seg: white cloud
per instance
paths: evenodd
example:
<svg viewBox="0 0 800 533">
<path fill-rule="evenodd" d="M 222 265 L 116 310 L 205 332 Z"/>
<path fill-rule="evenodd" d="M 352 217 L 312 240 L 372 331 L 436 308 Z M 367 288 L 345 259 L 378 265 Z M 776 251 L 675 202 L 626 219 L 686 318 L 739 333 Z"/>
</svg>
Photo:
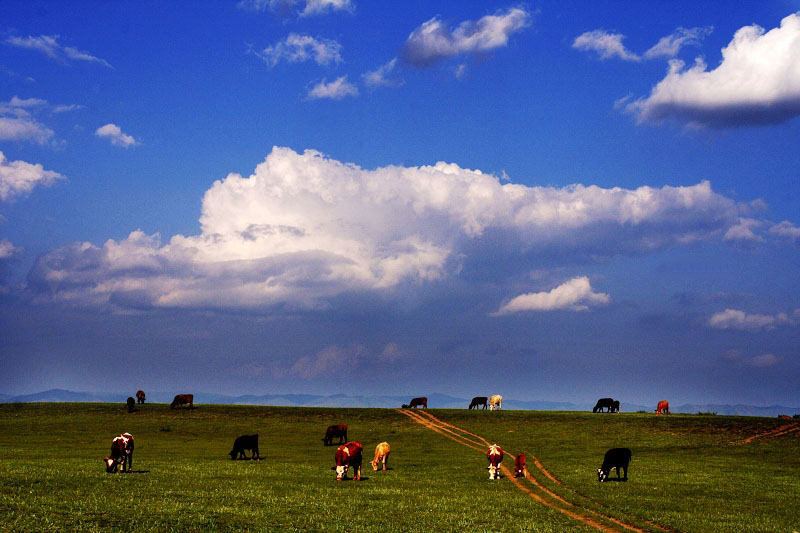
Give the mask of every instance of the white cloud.
<svg viewBox="0 0 800 533">
<path fill-rule="evenodd" d="M 699 45 L 703 38 L 712 33 L 714 27 L 696 27 L 687 29 L 681 27 L 676 29 L 673 33 L 660 39 L 658 43 L 645 52 L 644 59 L 650 59 L 660 57 L 666 57 L 671 58 L 677 56 L 681 48 L 685 46 L 694 46 Z"/>
<path fill-rule="evenodd" d="M 484 53 L 507 45 L 510 36 L 528 26 L 531 15 L 523 8 L 516 7 L 493 15 L 487 15 L 476 21 L 464 21 L 451 31 L 438 17 L 430 19 L 412 32 L 403 47 L 402 56 L 407 63 L 420 67 L 426 67 L 446 58 L 466 54 Z"/>
<path fill-rule="evenodd" d="M 358 91 L 357 87 L 347 81 L 345 75 L 329 83 L 324 79 L 309 90 L 308 95 L 308 99 L 329 99 L 340 100 L 349 96 L 358 96 Z"/>
<path fill-rule="evenodd" d="M 593 292 L 589 278 L 584 276 L 572 279 L 547 292 L 529 293 L 517 296 L 502 306 L 494 315 L 501 315 L 529 311 L 545 311 L 564 310 L 581 311 L 586 310 L 591 306 L 606 304 L 611 300 L 608 294 Z"/>
<path fill-rule="evenodd" d="M 341 51 L 341 45 L 334 40 L 322 39 L 316 39 L 308 35 L 290 33 L 286 39 L 266 48 L 257 54 L 269 65 L 273 67 L 281 61 L 296 63 L 312 60 L 319 65 L 328 65 L 342 62 Z"/>
<path fill-rule="evenodd" d="M 641 61 L 640 57 L 626 49 L 622 42 L 624 35 L 617 33 L 610 33 L 603 30 L 592 30 L 584 33 L 578 36 L 574 41 L 572 45 L 573 48 L 584 51 L 593 51 L 598 53 L 601 59 L 606 59 L 616 57 L 628 61 Z"/>
<path fill-rule="evenodd" d="M 403 81 L 399 79 L 394 79 L 389 77 L 394 70 L 397 64 L 397 58 L 395 58 L 383 65 L 376 70 L 362 74 L 362 78 L 366 86 L 371 89 L 388 86 L 398 86 L 403 84 Z"/>
<path fill-rule="evenodd" d="M 20 160 L 14 161 L 8 161 L 4 154 L 0 151 L 0 201 L 11 201 L 21 196 L 27 195 L 37 186 L 45 186 L 53 184 L 57 180 L 65 177 L 55 171 L 44 170 L 42 164 L 32 164 Z"/>
<path fill-rule="evenodd" d="M 109 68 L 114 68 L 105 60 L 97 57 L 73 47 L 65 46 L 61 45 L 58 41 L 59 35 L 48 36 L 44 34 L 37 37 L 29 36 L 24 38 L 20 37 L 10 37 L 5 40 L 6 44 L 20 48 L 34 50 L 44 54 L 48 57 L 63 63 L 67 63 L 71 61 L 82 61 L 98 63 Z"/>
<path fill-rule="evenodd" d="M 766 353 L 746 360 L 746 363 L 750 366 L 758 368 L 766 368 L 775 366 L 779 364 L 783 359 L 770 353 Z"/>
<path fill-rule="evenodd" d="M 0 117 L 0 140 L 7 141 L 31 141 L 40 144 L 45 144 L 53 138 L 54 132 L 50 129 L 35 120 L 27 118 Z"/>
<path fill-rule="evenodd" d="M 773 226 L 769 230 L 770 233 L 781 237 L 785 237 L 795 241 L 800 241 L 800 227 L 788 221 L 782 221 L 782 222 Z"/>
<path fill-rule="evenodd" d="M 5 238 L 0 241 L 0 261 L 9 259 L 14 256 L 22 252 L 21 248 L 14 246 L 12 242 Z"/>
<path fill-rule="evenodd" d="M 236 5 L 241 9 L 252 11 L 264 11 L 269 10 L 278 13 L 285 13 L 295 9 L 295 6 L 302 6 L 302 10 L 298 11 L 298 16 L 302 17 L 320 15 L 325 14 L 331 11 L 337 11 L 341 10 L 351 12 L 356 8 L 351 0 L 242 0 Z"/>
<path fill-rule="evenodd" d="M 450 163 L 416 167 L 389 166 L 370 170 L 331 159 L 311 149 L 299 154 L 290 149 L 276 147 L 248 178 L 233 173 L 213 184 L 203 197 L 200 235 L 176 235 L 163 245 L 159 236 L 136 231 L 121 241 L 108 240 L 102 247 L 87 242 L 68 245 L 41 256 L 28 277 L 33 289 L 54 298 L 92 304 L 146 307 L 255 308 L 262 307 L 315 308 L 346 292 L 393 290 L 405 284 L 426 284 L 457 275 L 463 261 L 505 253 L 503 277 L 513 263 L 528 271 L 536 257 L 558 257 L 571 263 L 596 261 L 621 254 L 640 254 L 710 238 L 720 239 L 748 208 L 712 191 L 708 181 L 686 187 L 623 189 L 576 185 L 563 188 L 525 186 Z M 582 306 L 599 303 L 602 296 L 589 291 Z"/>
<path fill-rule="evenodd" d="M 712 328 L 725 330 L 729 329 L 755 332 L 763 330 L 771 330 L 781 326 L 795 326 L 800 324 L 800 307 L 791 313 L 779 313 L 774 315 L 752 314 L 748 314 L 741 310 L 729 309 L 715 314 L 709 319 L 708 324 Z"/>
<path fill-rule="evenodd" d="M 800 14 L 793 14 L 782 19 L 780 27 L 767 31 L 756 25 L 742 27 L 736 32 L 731 42 L 722 51 L 722 63 L 716 68 L 709 71 L 703 59 L 697 58 L 693 66 L 685 70 L 683 61 L 672 60 L 666 77 L 653 88 L 649 96 L 630 103 L 625 108 L 636 115 L 640 121 L 657 121 L 673 119 L 694 125 L 717 128 L 771 124 L 787 121 L 800 115 Z"/>
<path fill-rule="evenodd" d="M 110 123 L 100 127 L 95 131 L 95 135 L 99 137 L 108 139 L 112 145 L 126 148 L 137 145 L 138 143 L 133 137 L 122 132 L 121 128 L 113 123 Z"/>
<path fill-rule="evenodd" d="M 760 220 L 745 217 L 741 217 L 736 225 L 730 227 L 723 236 L 723 240 L 743 246 L 748 247 L 758 243 L 764 242 L 765 238 L 758 234 L 757 230 L 765 226 L 765 222 Z"/>
</svg>

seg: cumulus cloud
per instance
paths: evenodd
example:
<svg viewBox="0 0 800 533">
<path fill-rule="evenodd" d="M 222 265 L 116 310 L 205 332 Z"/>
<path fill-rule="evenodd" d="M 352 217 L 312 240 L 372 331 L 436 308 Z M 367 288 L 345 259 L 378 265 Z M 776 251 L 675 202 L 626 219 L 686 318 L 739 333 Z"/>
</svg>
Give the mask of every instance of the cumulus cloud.
<svg viewBox="0 0 800 533">
<path fill-rule="evenodd" d="M 662 57 L 672 58 L 678 55 L 682 47 L 699 45 L 702 40 L 713 32 L 713 27 L 703 27 L 685 28 L 679 27 L 673 33 L 660 39 L 658 43 L 645 52 L 643 58 L 648 59 Z"/>
<path fill-rule="evenodd" d="M 358 96 L 358 90 L 356 86 L 347 81 L 346 76 L 342 76 L 329 83 L 324 79 L 311 88 L 308 93 L 308 98 L 312 100 L 317 99 L 327 99 L 340 100 L 349 96 Z"/>
<path fill-rule="evenodd" d="M 121 128 L 113 123 L 110 123 L 100 127 L 95 131 L 95 135 L 102 138 L 108 139 L 112 145 L 126 148 L 137 145 L 139 143 L 133 137 L 122 132 Z"/>
<path fill-rule="evenodd" d="M 347 11 L 353 13 L 355 6 L 351 0 L 242 0 L 236 5 L 241 9 L 252 11 L 264 11 L 268 10 L 278 13 L 286 13 L 296 9 L 296 7 L 302 7 L 297 13 L 301 17 L 320 15 L 333 11 Z"/>
<path fill-rule="evenodd" d="M 791 313 L 779 313 L 774 315 L 754 314 L 748 314 L 743 311 L 728 308 L 719 313 L 714 314 L 708 321 L 709 326 L 716 329 L 748 331 L 753 332 L 764 330 L 772 330 L 780 326 L 796 326 L 800 324 L 800 308 L 796 309 Z"/>
<path fill-rule="evenodd" d="M 11 201 L 21 196 L 29 194 L 35 187 L 50 185 L 65 177 L 55 171 L 44 170 L 42 164 L 32 164 L 21 160 L 13 161 L 8 161 L 4 154 L 0 151 L 0 201 Z"/>
<path fill-rule="evenodd" d="M 0 261 L 6 260 L 22 252 L 21 248 L 14 246 L 12 242 L 5 238 L 0 240 Z"/>
<path fill-rule="evenodd" d="M 267 64 L 273 67 L 281 61 L 296 63 L 312 60 L 319 65 L 328 65 L 342 62 L 341 51 L 341 45 L 334 40 L 322 39 L 317 39 L 308 35 L 290 33 L 286 39 L 266 48 L 262 51 L 257 53 Z"/>
<path fill-rule="evenodd" d="M 368 88 L 373 89 L 380 87 L 393 86 L 397 86 L 402 85 L 403 81 L 402 80 L 390 77 L 397 64 L 397 57 L 373 71 L 362 74 L 362 78 L 364 83 Z"/>
<path fill-rule="evenodd" d="M 581 311 L 586 310 L 591 306 L 606 304 L 610 301 L 609 294 L 593 292 L 588 276 L 574 278 L 547 292 L 529 293 L 517 296 L 502 306 L 494 315 L 502 315 L 527 311 L 545 311 L 564 310 Z"/>
<path fill-rule="evenodd" d="M 722 61 L 717 68 L 709 71 L 702 58 L 697 58 L 693 66 L 687 69 L 682 61 L 675 59 L 670 61 L 667 76 L 653 88 L 649 96 L 629 103 L 625 109 L 635 114 L 640 122 L 671 119 L 697 126 L 719 128 L 775 124 L 787 121 L 800 114 L 800 14 L 793 14 L 782 19 L 780 27 L 767 31 L 756 25 L 742 27 L 735 34 L 732 41 L 722 50 Z"/>
<path fill-rule="evenodd" d="M 769 230 L 770 234 L 789 239 L 795 242 L 800 242 L 800 227 L 788 221 L 782 221 L 782 222 L 773 226 Z"/>
<path fill-rule="evenodd" d="M 28 141 L 46 145 L 54 136 L 54 132 L 36 120 L 33 115 L 47 106 L 47 101 L 35 98 L 22 99 L 14 95 L 10 101 L 0 103 L 0 140 L 9 141 Z"/>
<path fill-rule="evenodd" d="M 758 230 L 767 224 L 763 221 L 746 217 L 740 217 L 737 223 L 729 228 L 723 236 L 723 240 L 743 247 L 749 247 L 765 241 L 763 236 L 759 235 Z"/>
<path fill-rule="evenodd" d="M 12 46 L 20 48 L 34 50 L 39 52 L 54 60 L 64 63 L 68 63 L 72 61 L 81 61 L 97 63 L 109 68 L 113 68 L 107 61 L 89 53 L 70 46 L 64 46 L 58 42 L 59 36 L 57 35 L 50 36 L 44 35 L 37 36 L 39 37 L 29 36 L 24 38 L 20 37 L 10 37 L 6 39 L 5 43 Z"/>
<path fill-rule="evenodd" d="M 641 61 L 640 57 L 626 49 L 622 42 L 624 35 L 617 33 L 610 33 L 603 30 L 595 30 L 586 32 L 577 37 L 573 42 L 572 47 L 579 50 L 586 51 L 592 51 L 598 53 L 601 59 L 607 59 L 615 57 L 629 61 Z"/>
<path fill-rule="evenodd" d="M 442 162 L 420 167 L 387 166 L 371 170 L 333 160 L 311 149 L 299 154 L 290 149 L 276 147 L 248 178 L 234 173 L 214 183 L 203 197 L 200 235 L 177 235 L 162 244 L 160 236 L 133 231 L 128 238 L 102 244 L 76 243 L 53 250 L 38 259 L 28 278 L 31 289 L 44 296 L 88 304 L 145 307 L 252 308 L 283 306 L 290 308 L 319 308 L 336 295 L 361 291 L 388 291 L 409 284 L 428 284 L 457 275 L 464 262 L 503 251 L 512 262 L 536 269 L 535 258 L 547 256 L 594 262 L 620 254 L 639 254 L 709 238 L 721 238 L 748 208 L 714 192 L 707 181 L 693 186 L 627 189 L 577 185 L 562 188 L 525 186 L 485 173 Z M 582 305 L 597 305 L 604 296 L 587 291 Z"/>
<path fill-rule="evenodd" d="M 402 58 L 409 64 L 419 67 L 427 67 L 447 58 L 467 54 L 484 53 L 507 45 L 510 37 L 529 25 L 530 15 L 524 8 L 516 7 L 491 15 L 487 15 L 476 21 L 465 21 L 451 29 L 437 17 L 428 20 L 410 34 L 402 50 Z"/>
</svg>

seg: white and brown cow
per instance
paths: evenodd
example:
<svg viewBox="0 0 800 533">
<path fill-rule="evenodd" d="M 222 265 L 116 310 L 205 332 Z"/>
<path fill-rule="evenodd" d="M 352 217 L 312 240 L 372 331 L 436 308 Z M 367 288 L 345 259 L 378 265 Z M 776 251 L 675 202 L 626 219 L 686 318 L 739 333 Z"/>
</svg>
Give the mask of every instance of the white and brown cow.
<svg viewBox="0 0 800 533">
<path fill-rule="evenodd" d="M 363 447 L 360 442 L 354 441 L 339 446 L 335 454 L 335 468 L 337 482 L 347 478 L 347 472 L 352 465 L 354 471 L 354 480 L 361 481 L 361 471 Z"/>
<path fill-rule="evenodd" d="M 493 444 L 488 448 L 487 455 L 490 464 L 488 468 L 489 472 L 489 480 L 500 479 L 500 467 L 504 454 L 503 450 L 501 449 L 499 445 Z"/>
<path fill-rule="evenodd" d="M 492 410 L 498 410 L 502 408 L 502 399 L 503 399 L 502 395 L 492 395 L 489 400 L 489 409 Z"/>
<path fill-rule="evenodd" d="M 383 472 L 387 470 L 387 465 L 388 457 L 391 451 L 390 445 L 386 442 L 382 442 L 376 446 L 374 459 L 370 463 L 374 471 L 378 471 L 378 464 L 381 463 Z"/>
<path fill-rule="evenodd" d="M 112 473 L 116 472 L 119 465 L 121 472 L 132 472 L 132 456 L 134 448 L 134 441 L 133 436 L 129 433 L 125 433 L 113 439 L 111 447 L 111 456 L 104 458 L 107 473 Z"/>
</svg>

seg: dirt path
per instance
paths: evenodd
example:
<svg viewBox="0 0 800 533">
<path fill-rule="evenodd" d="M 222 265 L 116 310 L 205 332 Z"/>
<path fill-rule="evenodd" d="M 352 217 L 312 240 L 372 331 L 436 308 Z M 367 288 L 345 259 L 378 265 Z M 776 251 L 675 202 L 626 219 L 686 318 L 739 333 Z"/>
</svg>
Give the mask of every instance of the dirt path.
<svg viewBox="0 0 800 533">
<path fill-rule="evenodd" d="M 648 522 L 646 526 L 639 526 L 614 517 L 609 514 L 583 506 L 550 490 L 541 483 L 529 472 L 524 479 L 515 478 L 512 471 L 506 466 L 501 464 L 501 472 L 519 489 L 525 493 L 535 501 L 598 530 L 611 532 L 628 531 L 643 533 L 653 529 L 661 531 L 672 531 L 657 524 Z M 397 411 L 423 426 L 457 443 L 483 453 L 491 443 L 481 436 L 439 419 L 427 411 L 419 410 L 398 409 Z M 539 473 L 570 492 L 574 496 L 582 497 L 567 487 L 547 470 L 536 457 L 526 452 L 526 456 L 531 458 L 534 465 Z M 584 498 L 599 506 L 599 502 Z"/>
<path fill-rule="evenodd" d="M 800 430 L 800 424 L 793 422 L 765 432 L 751 436 L 738 442 L 738 444 L 748 444 L 759 438 L 765 438 L 776 437 Z"/>
</svg>

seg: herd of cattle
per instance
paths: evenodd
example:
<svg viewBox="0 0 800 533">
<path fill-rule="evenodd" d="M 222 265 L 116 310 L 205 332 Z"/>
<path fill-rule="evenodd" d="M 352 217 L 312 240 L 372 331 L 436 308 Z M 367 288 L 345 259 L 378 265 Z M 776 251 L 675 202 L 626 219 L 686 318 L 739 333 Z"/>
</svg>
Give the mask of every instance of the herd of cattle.
<svg viewBox="0 0 800 533">
<path fill-rule="evenodd" d="M 325 446 L 331 446 L 335 438 L 339 438 L 338 447 L 334 455 L 336 476 L 337 481 L 346 479 L 350 468 L 353 467 L 353 480 L 361 480 L 361 471 L 363 452 L 363 445 L 357 441 L 349 441 L 347 434 L 348 427 L 344 424 L 329 425 L 322 439 Z M 131 472 L 134 440 L 130 433 L 123 433 L 112 440 L 110 456 L 103 459 L 108 473 Z M 606 452 L 601 467 L 597 469 L 598 481 L 602 482 L 608 479 L 610 470 L 616 469 L 618 479 L 627 480 L 627 471 L 632 454 L 629 448 L 613 448 Z M 258 434 L 240 436 L 235 439 L 232 450 L 228 454 L 232 460 L 239 459 L 247 459 L 246 450 L 251 452 L 251 459 L 260 460 L 258 445 Z M 500 446 L 493 444 L 487 450 L 489 480 L 500 479 L 500 466 L 505 453 Z M 468 406 L 469 410 L 481 408 L 493 410 L 502 408 L 502 395 L 474 397 Z M 370 463 L 374 471 L 387 469 L 387 463 L 391 448 L 387 442 L 381 442 L 376 447 L 374 458 Z M 620 402 L 611 398 L 600 398 L 591 412 L 619 412 Z M 522 453 L 514 456 L 514 477 L 527 477 L 526 456 Z M 193 394 L 177 394 L 170 405 L 171 409 L 186 405 L 193 408 Z M 137 390 L 136 399 L 128 397 L 126 403 L 129 412 L 133 412 L 137 404 L 145 404 L 146 396 L 144 390 Z M 407 404 L 403 404 L 402 408 L 427 408 L 427 397 L 415 397 Z M 658 402 L 656 414 L 669 414 L 669 403 L 664 400 Z M 622 469 L 623 476 L 619 477 Z"/>
</svg>

